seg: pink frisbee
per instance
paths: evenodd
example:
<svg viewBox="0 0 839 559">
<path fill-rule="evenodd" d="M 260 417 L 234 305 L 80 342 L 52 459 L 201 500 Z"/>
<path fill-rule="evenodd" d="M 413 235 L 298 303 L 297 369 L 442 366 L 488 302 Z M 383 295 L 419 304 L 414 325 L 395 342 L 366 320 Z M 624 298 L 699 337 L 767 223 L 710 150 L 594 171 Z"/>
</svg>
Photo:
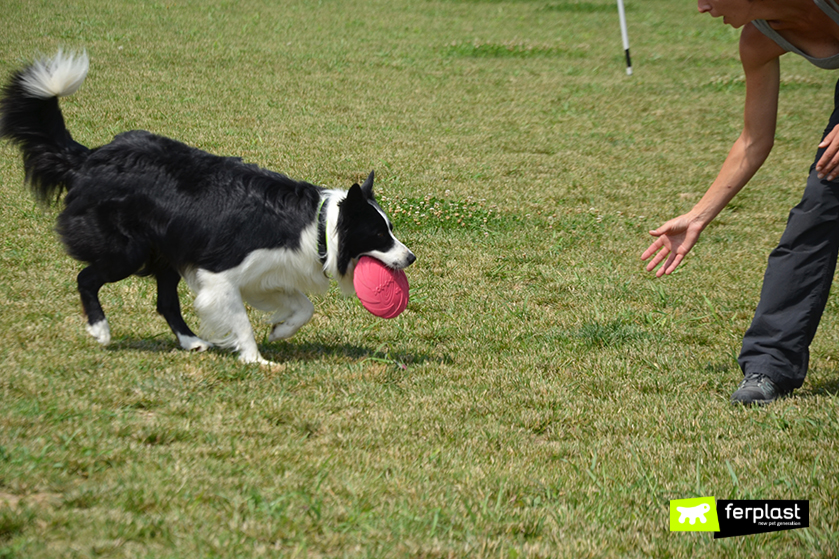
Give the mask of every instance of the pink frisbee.
<svg viewBox="0 0 839 559">
<path fill-rule="evenodd" d="M 406 275 L 403 270 L 394 270 L 375 258 L 362 256 L 355 267 L 353 281 L 356 293 L 363 306 L 375 316 L 388 319 L 396 317 L 404 311 L 407 306 L 409 298 L 409 286 Z"/>
</svg>

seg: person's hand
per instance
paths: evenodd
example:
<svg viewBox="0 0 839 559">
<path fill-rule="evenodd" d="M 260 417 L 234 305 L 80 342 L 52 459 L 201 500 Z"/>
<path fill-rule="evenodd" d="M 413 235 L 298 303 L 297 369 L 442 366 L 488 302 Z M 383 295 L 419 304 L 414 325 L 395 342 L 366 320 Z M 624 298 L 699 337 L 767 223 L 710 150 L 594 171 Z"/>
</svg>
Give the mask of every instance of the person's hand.
<svg viewBox="0 0 839 559">
<path fill-rule="evenodd" d="M 641 256 L 641 260 L 646 260 L 655 254 L 653 258 L 646 266 L 646 271 L 652 271 L 666 258 L 666 262 L 656 271 L 656 277 L 660 277 L 665 274 L 671 274 L 679 265 L 698 239 L 703 227 L 701 223 L 686 215 L 682 215 L 667 222 L 657 229 L 648 232 L 653 236 L 657 238 Z"/>
<path fill-rule="evenodd" d="M 839 124 L 829 132 L 818 146 L 818 148 L 826 148 L 824 152 L 816 164 L 816 169 L 819 179 L 827 178 L 830 181 L 834 180 L 839 174 Z"/>
</svg>

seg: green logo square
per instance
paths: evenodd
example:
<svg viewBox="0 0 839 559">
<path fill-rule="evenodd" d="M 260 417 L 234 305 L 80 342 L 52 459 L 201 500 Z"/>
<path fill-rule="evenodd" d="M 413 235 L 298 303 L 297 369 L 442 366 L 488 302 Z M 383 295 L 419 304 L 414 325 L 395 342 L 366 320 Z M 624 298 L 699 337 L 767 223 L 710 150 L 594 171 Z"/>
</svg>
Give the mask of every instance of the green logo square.
<svg viewBox="0 0 839 559">
<path fill-rule="evenodd" d="M 715 497 L 706 497 L 675 500 L 670 500 L 670 531 L 691 531 L 718 532 L 720 529 L 717 515 Z"/>
</svg>

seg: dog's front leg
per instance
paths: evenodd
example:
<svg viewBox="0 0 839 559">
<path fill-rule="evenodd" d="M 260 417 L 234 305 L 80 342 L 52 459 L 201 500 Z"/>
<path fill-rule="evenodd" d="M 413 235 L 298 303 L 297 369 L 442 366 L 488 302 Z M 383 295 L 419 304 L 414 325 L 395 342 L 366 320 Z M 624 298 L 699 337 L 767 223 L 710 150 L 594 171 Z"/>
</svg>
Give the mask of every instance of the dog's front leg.
<svg viewBox="0 0 839 559">
<path fill-rule="evenodd" d="M 276 312 L 271 321 L 274 326 L 268 337 L 269 341 L 275 341 L 281 339 L 287 339 L 291 337 L 304 325 L 309 322 L 314 313 L 314 306 L 308 298 L 300 291 L 296 291 L 285 294 L 284 300 L 284 308 Z"/>
<path fill-rule="evenodd" d="M 239 288 L 229 281 L 223 273 L 214 273 L 201 270 L 198 275 L 200 285 L 197 292 L 194 307 L 201 319 L 202 325 L 201 331 L 203 335 L 217 345 L 238 350 L 240 362 L 248 363 L 272 364 L 260 355 Z"/>
</svg>

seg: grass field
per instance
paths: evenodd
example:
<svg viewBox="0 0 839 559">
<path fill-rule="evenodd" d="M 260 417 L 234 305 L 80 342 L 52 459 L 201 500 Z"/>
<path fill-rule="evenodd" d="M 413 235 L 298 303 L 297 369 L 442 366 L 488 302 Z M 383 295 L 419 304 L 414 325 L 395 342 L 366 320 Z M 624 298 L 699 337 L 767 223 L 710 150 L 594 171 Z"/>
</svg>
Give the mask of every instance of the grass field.
<svg viewBox="0 0 839 559">
<path fill-rule="evenodd" d="M 635 75 L 627 78 L 614 0 L 361 0 L 309 2 L 81 0 L 55 2 L 0 0 L 0 75 L 5 76 L 38 53 L 87 48 L 92 66 L 83 89 L 61 102 L 69 128 L 80 143 L 99 146 L 124 129 L 145 128 L 326 186 L 347 187 L 375 168 L 381 201 L 418 260 L 408 272 L 412 289 L 409 310 L 391 322 L 377 319 L 336 291 L 314 298 L 316 317 L 290 341 L 268 344 L 265 324 L 258 329 L 263 356 L 283 364 L 281 371 L 243 365 L 229 352 L 183 353 L 154 307 L 154 283 L 135 278 L 102 290 L 115 342 L 105 350 L 85 333 L 74 280 L 81 266 L 64 255 L 52 229 L 57 209 L 39 207 L 24 188 L 20 156 L 7 144 L 0 151 L 0 557 L 423 557 L 836 557 L 839 549 L 839 299 L 832 298 L 812 349 L 811 373 L 795 396 L 763 409 L 734 409 L 728 399 L 741 377 L 735 360 L 758 297 L 765 261 L 798 197 L 831 106 L 835 75 L 784 56 L 779 127 L 774 153 L 752 182 L 709 228 L 677 274 L 656 281 L 638 258 L 650 241 L 647 231 L 691 207 L 711 182 L 739 130 L 744 89 L 737 53 L 737 32 L 696 11 L 695 2 L 626 0 Z M 722 499 L 810 499 L 810 529 L 728 539 L 668 531 L 668 500 L 709 495 Z M 188 323 L 197 325 L 186 287 L 182 298 Z"/>
</svg>

